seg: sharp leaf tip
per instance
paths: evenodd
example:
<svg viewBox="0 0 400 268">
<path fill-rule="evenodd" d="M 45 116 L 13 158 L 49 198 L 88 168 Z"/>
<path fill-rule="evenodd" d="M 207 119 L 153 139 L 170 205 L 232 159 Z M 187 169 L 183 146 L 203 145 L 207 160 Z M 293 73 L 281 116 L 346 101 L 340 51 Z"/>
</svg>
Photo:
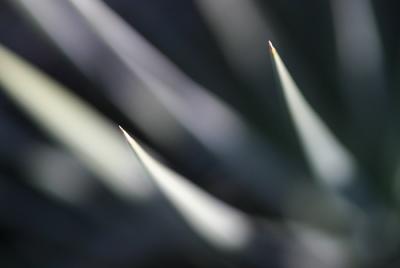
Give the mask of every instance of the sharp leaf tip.
<svg viewBox="0 0 400 268">
<path fill-rule="evenodd" d="M 271 41 L 269 39 L 268 44 L 268 45 L 273 56 L 274 55 L 276 54 L 276 51 Z"/>
</svg>

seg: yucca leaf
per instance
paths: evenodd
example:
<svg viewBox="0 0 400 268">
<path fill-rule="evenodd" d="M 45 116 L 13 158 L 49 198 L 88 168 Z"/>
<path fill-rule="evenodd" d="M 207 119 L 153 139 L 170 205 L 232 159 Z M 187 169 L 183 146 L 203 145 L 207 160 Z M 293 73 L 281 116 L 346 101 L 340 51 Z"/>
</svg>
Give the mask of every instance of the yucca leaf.
<svg viewBox="0 0 400 268">
<path fill-rule="evenodd" d="M 141 167 L 134 162 L 128 161 L 130 152 L 126 150 L 124 143 L 120 141 L 118 133 L 113 127 L 113 123 L 102 116 L 83 101 L 76 97 L 65 88 L 31 65 L 4 47 L 0 45 L 0 79 L 1 89 L 12 99 L 35 121 L 56 139 L 67 147 L 73 153 L 80 158 L 83 163 L 117 193 L 129 198 L 142 198 L 148 196 L 151 191 L 150 183 L 142 179 Z"/>
<path fill-rule="evenodd" d="M 377 198 L 366 188 L 366 184 L 360 180 L 360 171 L 355 160 L 348 150 L 336 139 L 334 135 L 325 124 L 312 109 L 303 96 L 285 66 L 276 50 L 270 41 L 270 48 L 285 98 L 289 110 L 297 131 L 309 163 L 317 178 L 330 189 L 335 190 L 332 192 L 338 199 L 340 204 L 351 221 L 353 226 L 353 233 L 359 233 L 354 242 L 368 245 L 377 238 L 370 235 L 377 226 L 385 226 L 389 220 L 393 218 L 393 212 L 389 209 L 385 208 L 378 198 Z M 367 247 L 358 250 L 357 254 L 364 254 L 371 249 Z M 377 249 L 374 254 L 369 255 L 371 259 L 376 258 L 380 254 Z M 387 233 L 383 232 L 377 236 L 382 237 L 388 236 Z M 393 235 L 391 228 L 388 232 Z M 364 225 L 364 229 L 359 228 Z"/>
<path fill-rule="evenodd" d="M 121 126 L 120 128 L 129 144 L 140 161 L 148 172 L 150 176 L 161 191 L 168 199 L 185 219 L 199 234 L 213 245 L 226 250 L 243 248 L 249 241 L 254 231 L 248 219 L 240 212 L 224 204 L 213 197 L 173 171 L 163 165 L 148 154 Z"/>
<path fill-rule="evenodd" d="M 337 139 L 328 127 L 312 109 L 301 93 L 273 45 L 269 42 L 271 52 L 276 68 L 279 79 L 287 105 L 311 168 L 315 174 L 323 183 L 335 188 L 340 188 L 350 183 L 356 174 L 357 169 L 355 161 L 353 157 L 350 153 Z"/>
</svg>

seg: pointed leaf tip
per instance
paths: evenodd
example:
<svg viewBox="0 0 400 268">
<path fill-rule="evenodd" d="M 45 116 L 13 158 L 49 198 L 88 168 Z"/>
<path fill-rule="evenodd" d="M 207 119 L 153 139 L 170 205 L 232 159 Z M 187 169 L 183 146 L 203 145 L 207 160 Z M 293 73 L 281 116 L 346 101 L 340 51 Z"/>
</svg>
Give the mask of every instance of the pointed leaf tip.
<svg viewBox="0 0 400 268">
<path fill-rule="evenodd" d="M 138 155 L 140 161 L 141 160 L 142 162 L 141 152 L 141 148 L 134 138 L 126 131 L 119 125 L 118 127 L 119 127 L 124 136 L 128 143 L 136 154 Z"/>
<path fill-rule="evenodd" d="M 118 126 L 119 128 L 123 134 L 126 140 L 129 142 L 131 137 L 130 136 L 119 124 Z"/>
<path fill-rule="evenodd" d="M 118 126 L 119 128 L 124 135 L 127 136 L 127 132 L 119 125 Z"/>
<path fill-rule="evenodd" d="M 269 49 L 270 47 L 270 51 L 274 57 L 275 53 L 276 55 L 276 50 L 273 45 L 271 41 L 269 39 L 268 43 Z"/>
</svg>

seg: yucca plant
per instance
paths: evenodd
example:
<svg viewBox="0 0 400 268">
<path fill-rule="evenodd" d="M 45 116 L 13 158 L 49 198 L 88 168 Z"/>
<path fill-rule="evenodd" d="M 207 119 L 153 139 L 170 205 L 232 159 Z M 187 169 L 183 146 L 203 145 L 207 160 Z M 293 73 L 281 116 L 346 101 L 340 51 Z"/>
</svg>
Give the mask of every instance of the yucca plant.
<svg viewBox="0 0 400 268">
<path fill-rule="evenodd" d="M 1 186 L 2 204 L 0 214 L 3 253 L 0 264 L 5 267 L 370 267 L 395 267 L 399 264 L 398 165 L 397 92 L 397 52 L 395 4 L 358 0 L 315 1 L 301 4 L 295 1 L 209 0 L 163 2 L 159 1 L 43 0 L 14 0 L 1 4 L 0 57 L 0 81 L 3 127 Z"/>
</svg>

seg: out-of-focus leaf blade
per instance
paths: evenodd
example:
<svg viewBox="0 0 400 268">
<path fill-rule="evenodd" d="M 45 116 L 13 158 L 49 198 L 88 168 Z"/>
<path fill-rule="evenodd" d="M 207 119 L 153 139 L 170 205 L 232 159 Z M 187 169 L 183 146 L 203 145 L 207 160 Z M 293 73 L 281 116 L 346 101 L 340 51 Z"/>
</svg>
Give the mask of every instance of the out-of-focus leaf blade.
<svg viewBox="0 0 400 268">
<path fill-rule="evenodd" d="M 120 141 L 118 133 L 112 126 L 112 122 L 103 117 L 88 105 L 72 94 L 65 88 L 20 58 L 4 47 L 0 45 L 0 79 L 1 89 L 35 120 L 42 127 L 49 133 L 68 148 L 81 159 L 84 164 L 108 185 L 118 193 L 133 199 L 147 197 L 151 192 L 151 188 L 147 181 L 143 180 L 140 166 L 129 161 L 129 153 L 126 149 L 124 143 Z"/>
<path fill-rule="evenodd" d="M 382 154 L 384 149 L 392 147 L 392 139 L 386 132 L 390 128 L 388 124 L 392 116 L 390 110 L 385 73 L 384 50 L 373 8 L 372 1 L 368 0 L 331 0 L 331 7 L 338 60 L 339 88 L 343 97 L 349 121 L 349 127 L 354 135 L 353 139 L 358 141 L 355 145 L 362 158 L 377 164 L 385 158 L 376 161 L 375 154 Z"/>
</svg>

